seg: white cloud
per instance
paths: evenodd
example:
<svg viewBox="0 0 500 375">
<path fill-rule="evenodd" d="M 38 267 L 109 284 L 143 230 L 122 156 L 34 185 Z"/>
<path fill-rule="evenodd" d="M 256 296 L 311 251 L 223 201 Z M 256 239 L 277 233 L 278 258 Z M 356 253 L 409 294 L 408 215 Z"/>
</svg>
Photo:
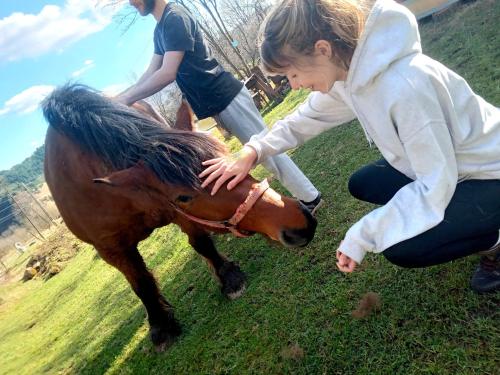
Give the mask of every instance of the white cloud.
<svg viewBox="0 0 500 375">
<path fill-rule="evenodd" d="M 76 71 L 71 74 L 75 78 L 80 76 L 87 71 L 95 67 L 93 60 L 86 60 L 83 67 Z"/>
<path fill-rule="evenodd" d="M 37 14 L 14 13 L 0 20 L 0 61 L 12 61 L 39 56 L 50 52 L 59 51 L 81 39 L 89 35 L 100 31 L 110 23 L 114 14 L 118 11 L 120 7 L 105 6 L 99 5 L 99 0 L 68 0 L 63 8 L 55 5 L 47 5 Z"/>
<path fill-rule="evenodd" d="M 10 113 L 26 114 L 32 112 L 37 109 L 41 101 L 54 90 L 55 86 L 45 85 L 36 85 L 38 86 L 33 86 L 21 92 L 5 102 L 4 106 L 0 110 L 0 116 L 5 114 Z"/>
</svg>

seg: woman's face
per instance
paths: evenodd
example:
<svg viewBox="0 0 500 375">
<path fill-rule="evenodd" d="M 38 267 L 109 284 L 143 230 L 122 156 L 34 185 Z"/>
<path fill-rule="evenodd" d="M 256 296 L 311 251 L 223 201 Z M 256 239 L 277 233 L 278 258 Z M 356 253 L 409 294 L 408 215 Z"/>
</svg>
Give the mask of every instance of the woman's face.
<svg viewBox="0 0 500 375">
<path fill-rule="evenodd" d="M 309 56 L 298 56 L 295 60 L 289 67 L 285 68 L 283 72 L 287 77 L 293 90 L 303 88 L 324 93 L 329 92 L 336 81 L 344 81 L 347 76 L 347 71 L 335 64 L 332 60 L 332 53 L 330 43 L 320 39 L 315 45 L 315 49 L 313 55 Z"/>
</svg>

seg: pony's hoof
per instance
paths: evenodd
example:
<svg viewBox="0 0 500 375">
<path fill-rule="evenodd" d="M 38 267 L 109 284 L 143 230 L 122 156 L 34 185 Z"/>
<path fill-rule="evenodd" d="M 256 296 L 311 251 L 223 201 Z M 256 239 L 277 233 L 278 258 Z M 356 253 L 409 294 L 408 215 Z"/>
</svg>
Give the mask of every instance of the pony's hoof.
<svg viewBox="0 0 500 375">
<path fill-rule="evenodd" d="M 164 343 L 157 345 L 155 345 L 155 349 L 156 353 L 161 353 L 167 350 L 173 343 L 173 342 L 171 343 Z"/>
<path fill-rule="evenodd" d="M 228 299 L 233 300 L 238 298 L 243 294 L 246 289 L 246 287 L 247 286 L 243 285 L 240 290 L 226 294 L 227 298 L 230 298 Z"/>
<path fill-rule="evenodd" d="M 166 350 L 171 347 L 174 343 L 176 339 L 181 333 L 181 329 L 178 323 L 174 319 L 174 322 L 168 325 L 162 326 L 155 326 L 150 328 L 150 334 L 151 340 L 155 348 L 156 352 L 162 352 Z"/>
<path fill-rule="evenodd" d="M 221 269 L 219 276 L 222 283 L 222 293 L 228 298 L 232 300 L 237 298 L 242 295 L 246 288 L 246 277 L 237 264 L 233 262 L 227 262 Z"/>
</svg>

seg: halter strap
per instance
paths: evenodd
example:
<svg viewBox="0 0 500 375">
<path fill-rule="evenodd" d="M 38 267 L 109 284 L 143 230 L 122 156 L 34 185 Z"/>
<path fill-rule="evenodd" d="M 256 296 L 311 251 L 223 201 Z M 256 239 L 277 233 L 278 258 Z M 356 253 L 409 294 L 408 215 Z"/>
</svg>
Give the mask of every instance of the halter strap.
<svg viewBox="0 0 500 375">
<path fill-rule="evenodd" d="M 244 202 L 240 204 L 231 218 L 227 220 L 215 221 L 203 219 L 197 217 L 187 213 L 176 205 L 171 203 L 174 209 L 183 216 L 192 221 L 209 227 L 221 229 L 226 229 L 238 237 L 248 237 L 249 235 L 242 232 L 236 228 L 238 224 L 246 215 L 269 187 L 268 179 L 264 179 L 261 183 L 254 184 Z"/>
</svg>

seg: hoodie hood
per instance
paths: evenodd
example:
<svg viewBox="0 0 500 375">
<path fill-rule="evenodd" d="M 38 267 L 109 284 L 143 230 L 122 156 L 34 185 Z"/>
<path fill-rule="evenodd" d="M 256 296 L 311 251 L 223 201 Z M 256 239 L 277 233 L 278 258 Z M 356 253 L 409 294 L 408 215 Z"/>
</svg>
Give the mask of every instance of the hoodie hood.
<svg viewBox="0 0 500 375">
<path fill-rule="evenodd" d="M 366 21 L 365 26 L 357 46 L 354 52 L 347 78 L 347 84 L 351 86 L 353 92 L 358 91 L 369 85 L 394 62 L 410 55 L 422 52 L 417 20 L 410 10 L 392 0 L 377 0 L 373 6 Z"/>
</svg>

